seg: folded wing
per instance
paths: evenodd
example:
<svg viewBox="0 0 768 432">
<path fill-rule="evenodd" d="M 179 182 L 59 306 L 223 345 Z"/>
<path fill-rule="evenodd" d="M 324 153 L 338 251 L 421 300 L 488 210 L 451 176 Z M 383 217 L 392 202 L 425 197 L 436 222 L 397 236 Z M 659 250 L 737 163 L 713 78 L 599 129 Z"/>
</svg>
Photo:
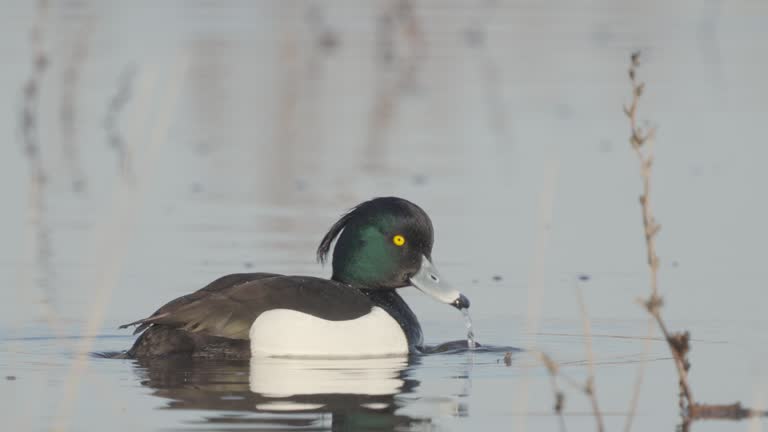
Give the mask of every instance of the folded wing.
<svg viewBox="0 0 768 432">
<path fill-rule="evenodd" d="M 162 325 L 208 335 L 236 339 L 247 339 L 250 327 L 260 314 L 267 310 L 282 308 L 297 310 L 330 320 L 354 319 L 370 312 L 372 304 L 365 295 L 358 290 L 336 282 L 317 278 L 298 276 L 286 276 L 268 273 L 244 273 L 225 276 L 216 280 L 207 286 L 191 294 L 177 298 L 166 304 L 149 317 L 120 326 L 124 328 L 137 325 L 134 334 L 142 332 L 152 325 Z"/>
</svg>

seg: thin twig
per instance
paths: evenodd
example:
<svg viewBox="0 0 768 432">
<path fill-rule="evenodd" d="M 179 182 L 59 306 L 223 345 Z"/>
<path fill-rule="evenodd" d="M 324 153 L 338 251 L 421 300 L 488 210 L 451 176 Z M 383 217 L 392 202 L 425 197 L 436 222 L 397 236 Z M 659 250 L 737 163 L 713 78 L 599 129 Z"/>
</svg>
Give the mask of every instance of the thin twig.
<svg viewBox="0 0 768 432">
<path fill-rule="evenodd" d="M 525 329 L 525 333 L 532 336 L 526 347 L 526 351 L 535 351 L 536 338 L 539 328 L 541 316 L 541 300 L 545 286 L 544 279 L 547 253 L 551 231 L 547 228 L 551 225 L 553 219 L 554 201 L 560 169 L 559 153 L 547 162 L 544 176 L 545 183 L 539 196 L 537 216 L 537 221 L 533 259 L 528 284 Z M 516 406 L 527 412 L 529 400 L 529 377 L 527 372 L 519 382 L 515 399 Z M 527 415 L 516 418 L 518 422 L 513 429 L 523 431 L 527 430 Z"/>
<path fill-rule="evenodd" d="M 594 365 L 594 359 L 592 347 L 591 330 L 591 326 L 587 309 L 583 297 L 581 288 L 577 280 L 576 290 L 580 308 L 583 327 L 585 347 L 588 360 L 588 375 L 585 387 L 585 392 L 591 401 L 593 413 L 596 420 L 598 432 L 602 432 L 605 430 L 602 415 L 599 406 L 596 393 Z"/>
<path fill-rule="evenodd" d="M 559 365 L 546 354 L 540 351 L 538 354 L 539 359 L 545 366 L 548 372 L 550 378 L 550 382 L 555 401 L 553 409 L 558 416 L 560 428 L 561 432 L 566 432 L 567 430 L 563 412 L 565 401 L 565 395 L 559 385 L 558 381 Z"/>
<path fill-rule="evenodd" d="M 563 410 L 565 402 L 565 395 L 559 386 L 559 380 L 585 395 L 590 399 L 592 406 L 592 414 L 596 419 L 598 430 L 600 432 L 605 431 L 602 415 L 596 397 L 594 381 L 594 371 L 593 367 L 591 343 L 588 343 L 587 348 L 588 356 L 590 360 L 589 374 L 587 380 L 583 382 L 573 378 L 562 371 L 559 364 L 548 355 L 543 352 L 535 350 L 530 350 L 546 368 L 550 377 L 550 381 L 555 400 L 554 411 L 559 417 L 561 431 L 565 431 L 566 427 L 563 414 Z M 589 335 L 590 330 L 587 318 L 585 326 L 585 334 Z M 582 305 L 582 312 L 584 317 L 587 317 L 585 304 L 580 301 Z"/>
<path fill-rule="evenodd" d="M 647 335 L 644 340 L 643 349 L 634 384 L 630 406 L 625 423 L 625 432 L 630 432 L 631 428 L 639 401 L 639 397 L 641 392 L 642 384 L 644 380 L 645 371 L 648 361 L 651 345 L 654 326 L 654 321 L 652 317 L 649 317 L 647 327 Z"/>
</svg>

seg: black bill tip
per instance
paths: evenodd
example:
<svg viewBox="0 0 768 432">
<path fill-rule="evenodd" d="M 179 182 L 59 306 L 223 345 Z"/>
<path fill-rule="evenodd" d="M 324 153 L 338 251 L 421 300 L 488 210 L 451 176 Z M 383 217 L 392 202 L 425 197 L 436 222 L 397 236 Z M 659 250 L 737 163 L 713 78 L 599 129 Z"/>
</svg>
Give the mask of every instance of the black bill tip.
<svg viewBox="0 0 768 432">
<path fill-rule="evenodd" d="M 451 305 L 460 310 L 464 309 L 468 309 L 470 306 L 470 302 L 468 298 L 462 294 L 460 294 L 459 298 L 455 300 L 451 303 Z"/>
</svg>

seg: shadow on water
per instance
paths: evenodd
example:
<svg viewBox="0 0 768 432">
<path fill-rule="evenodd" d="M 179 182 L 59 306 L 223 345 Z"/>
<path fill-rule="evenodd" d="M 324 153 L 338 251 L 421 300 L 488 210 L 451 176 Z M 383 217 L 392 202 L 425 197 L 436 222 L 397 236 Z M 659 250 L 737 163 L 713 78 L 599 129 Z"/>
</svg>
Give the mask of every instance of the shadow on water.
<svg viewBox="0 0 768 432">
<path fill-rule="evenodd" d="M 279 427 L 293 429 L 326 430 L 384 430 L 421 428 L 431 424 L 431 418 L 400 413 L 401 409 L 417 398 L 415 393 L 421 382 L 412 376 L 426 356 L 437 354 L 450 355 L 471 354 L 464 339 L 423 348 L 424 353 L 403 357 L 364 359 L 312 359 L 255 357 L 249 360 L 206 360 L 185 358 L 144 359 L 135 361 L 135 373 L 142 385 L 153 389 L 152 395 L 169 400 L 162 409 L 204 410 L 218 413 L 203 416 L 201 421 L 212 427 L 219 425 L 247 425 L 258 429 Z M 502 352 L 515 348 L 483 346 L 475 349 L 477 353 Z M 471 373 L 467 372 L 467 390 L 471 389 Z"/>
</svg>

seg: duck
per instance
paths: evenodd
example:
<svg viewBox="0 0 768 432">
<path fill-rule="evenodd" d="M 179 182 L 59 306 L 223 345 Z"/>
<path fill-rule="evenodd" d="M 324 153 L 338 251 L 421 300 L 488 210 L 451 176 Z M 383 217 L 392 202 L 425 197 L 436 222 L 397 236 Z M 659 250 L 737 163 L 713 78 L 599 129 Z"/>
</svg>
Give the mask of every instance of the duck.
<svg viewBox="0 0 768 432">
<path fill-rule="evenodd" d="M 423 344 L 423 333 L 417 317 L 400 295 L 400 288 L 414 287 L 439 301 L 460 310 L 469 308 L 470 300 L 444 279 L 432 261 L 434 230 L 428 214 L 414 203 L 400 197 L 379 197 L 361 203 L 343 214 L 322 238 L 316 252 L 317 261 L 324 265 L 332 254 L 330 279 L 269 273 L 237 273 L 220 277 L 201 289 L 170 301 L 149 316 L 120 326 L 120 328 L 136 327 L 134 333 L 139 335 L 132 347 L 123 353 L 126 358 L 149 358 L 175 356 L 202 358 L 230 358 L 245 359 L 257 356 L 278 357 L 361 358 L 406 355 L 419 352 Z"/>
</svg>

